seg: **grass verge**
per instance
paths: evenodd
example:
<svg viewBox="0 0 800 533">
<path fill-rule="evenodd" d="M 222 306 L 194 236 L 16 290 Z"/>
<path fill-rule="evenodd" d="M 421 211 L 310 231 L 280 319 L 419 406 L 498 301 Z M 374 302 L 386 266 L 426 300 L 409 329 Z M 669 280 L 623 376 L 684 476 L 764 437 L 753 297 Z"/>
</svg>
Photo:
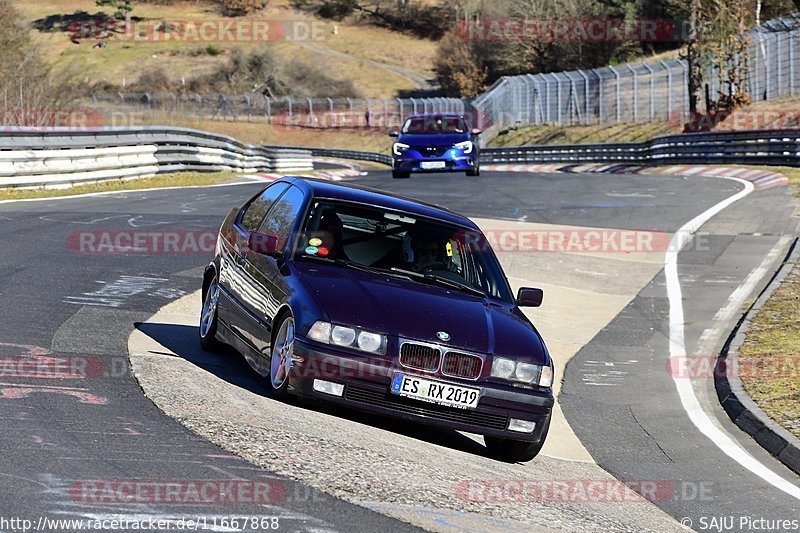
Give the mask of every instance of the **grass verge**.
<svg viewBox="0 0 800 533">
<path fill-rule="evenodd" d="M 800 370 L 800 267 L 796 266 L 755 316 L 746 335 L 746 339 L 740 349 L 740 375 L 745 391 L 766 414 L 800 439 L 800 380 L 797 375 Z"/>
<path fill-rule="evenodd" d="M 79 185 L 64 189 L 0 189 L 0 201 L 41 198 L 52 198 L 94 193 L 118 191 L 137 190 L 153 188 L 194 186 L 211 185 L 234 181 L 238 177 L 243 175 L 231 172 L 210 173 L 194 172 L 181 172 L 183 173 L 166 174 L 150 178 L 145 178 L 133 180 L 111 180 L 98 183 Z"/>
</svg>

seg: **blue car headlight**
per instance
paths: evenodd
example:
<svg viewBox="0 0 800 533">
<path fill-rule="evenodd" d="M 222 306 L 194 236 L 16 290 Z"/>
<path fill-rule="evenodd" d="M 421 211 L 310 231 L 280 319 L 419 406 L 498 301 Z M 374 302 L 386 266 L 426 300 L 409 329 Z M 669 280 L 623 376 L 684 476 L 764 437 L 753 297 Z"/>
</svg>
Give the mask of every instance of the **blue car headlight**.
<svg viewBox="0 0 800 533">
<path fill-rule="evenodd" d="M 366 331 L 356 327 L 345 326 L 341 325 L 335 325 L 328 322 L 316 321 L 310 329 L 307 336 L 314 341 L 341 346 L 366 352 L 383 355 L 386 353 L 387 339 L 386 335 Z"/>
<path fill-rule="evenodd" d="M 397 156 L 401 155 L 410 148 L 410 146 L 404 143 L 397 142 L 393 144 L 393 154 Z"/>
<path fill-rule="evenodd" d="M 552 364 L 545 366 L 528 363 L 500 357 L 494 357 L 492 363 L 491 376 L 507 380 L 548 388 L 552 386 L 554 373 Z"/>
<path fill-rule="evenodd" d="M 467 140 L 467 141 L 460 142 L 455 144 L 454 147 L 462 151 L 466 154 L 467 154 L 471 153 L 473 149 L 473 145 L 472 141 Z"/>
</svg>

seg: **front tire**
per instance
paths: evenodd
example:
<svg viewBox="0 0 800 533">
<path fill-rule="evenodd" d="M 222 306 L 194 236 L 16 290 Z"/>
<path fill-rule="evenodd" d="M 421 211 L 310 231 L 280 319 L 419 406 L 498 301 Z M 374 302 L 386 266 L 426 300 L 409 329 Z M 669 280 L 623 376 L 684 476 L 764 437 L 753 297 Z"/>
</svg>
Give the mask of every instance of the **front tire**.
<svg viewBox="0 0 800 533">
<path fill-rule="evenodd" d="M 490 454 L 494 457 L 501 460 L 512 463 L 527 462 L 535 458 L 540 452 L 545 442 L 550 424 L 550 418 L 548 418 L 540 440 L 536 442 L 517 441 L 515 440 L 484 436 L 484 440 Z"/>
<path fill-rule="evenodd" d="M 295 332 L 294 325 L 294 321 L 291 315 L 286 315 L 277 327 L 277 332 L 271 346 L 270 369 L 270 384 L 274 398 L 284 398 L 289 395 L 287 391 L 289 381 L 288 377 L 292 361 L 294 336 Z"/>
<path fill-rule="evenodd" d="M 395 179 L 406 179 L 410 178 L 410 172 L 406 171 L 392 170 L 392 177 Z"/>
<path fill-rule="evenodd" d="M 480 167 L 476 165 L 476 166 L 472 168 L 467 170 L 466 173 L 467 176 L 480 176 Z"/>
<path fill-rule="evenodd" d="M 222 345 L 217 339 L 216 335 L 218 327 L 218 315 L 217 310 L 219 298 L 219 291 L 218 276 L 215 274 L 206 292 L 203 303 L 198 331 L 201 346 L 205 351 L 214 352 L 219 351 Z"/>
</svg>

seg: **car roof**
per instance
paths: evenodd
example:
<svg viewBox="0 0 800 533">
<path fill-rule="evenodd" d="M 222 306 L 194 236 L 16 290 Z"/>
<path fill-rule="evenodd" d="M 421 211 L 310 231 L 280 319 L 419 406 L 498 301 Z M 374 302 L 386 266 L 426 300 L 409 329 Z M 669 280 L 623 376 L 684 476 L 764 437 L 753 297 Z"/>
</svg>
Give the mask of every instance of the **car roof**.
<svg viewBox="0 0 800 533">
<path fill-rule="evenodd" d="M 301 188 L 310 190 L 315 198 L 321 198 L 348 201 L 400 211 L 411 214 L 444 221 L 472 229 L 479 229 L 469 218 L 453 212 L 443 207 L 411 198 L 359 185 L 338 183 L 307 177 L 293 177 L 289 176 L 278 180 L 295 184 Z"/>
<path fill-rule="evenodd" d="M 465 118 L 465 115 L 460 113 L 431 113 L 427 114 L 418 114 L 408 115 L 406 119 L 423 118 Z"/>
</svg>

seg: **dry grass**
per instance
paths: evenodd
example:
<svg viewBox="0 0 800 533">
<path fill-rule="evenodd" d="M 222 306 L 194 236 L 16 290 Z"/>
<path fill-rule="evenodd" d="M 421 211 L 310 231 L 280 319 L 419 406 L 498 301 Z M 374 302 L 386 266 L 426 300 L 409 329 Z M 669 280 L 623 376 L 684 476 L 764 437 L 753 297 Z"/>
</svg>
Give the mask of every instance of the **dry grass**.
<svg viewBox="0 0 800 533">
<path fill-rule="evenodd" d="M 800 369 L 800 268 L 796 267 L 758 312 L 750 326 L 740 352 L 740 376 L 747 393 L 765 413 L 796 436 L 800 438 L 800 380 L 798 376 Z"/>
<path fill-rule="evenodd" d="M 317 18 L 291 8 L 288 0 L 276 0 L 259 13 L 246 17 L 223 19 L 229 21 L 251 18 L 316 24 L 319 39 L 312 41 L 315 46 L 353 55 L 353 60 L 309 52 L 302 42 L 296 43 L 283 41 L 274 43 L 280 54 L 324 64 L 327 73 L 337 79 L 351 79 L 362 94 L 373 97 L 391 97 L 413 88 L 413 83 L 405 77 L 363 62 L 359 58 L 382 62 L 431 75 L 436 43 L 355 22 L 336 22 Z M 42 48 L 46 57 L 56 66 L 71 64 L 79 65 L 87 83 L 106 81 L 113 84 L 132 83 L 144 72 L 155 67 L 161 67 L 178 81 L 208 72 L 226 60 L 233 48 L 240 48 L 247 51 L 263 46 L 263 42 L 230 42 L 212 43 L 225 52 L 217 56 L 200 55 L 193 58 L 188 52 L 208 43 L 185 41 L 157 42 L 126 42 L 112 38 L 105 49 L 93 49 L 94 40 L 85 40 L 78 44 L 71 43 L 66 32 L 44 33 L 32 29 L 33 40 Z M 167 5 L 136 3 L 132 15 L 149 19 L 192 20 L 202 21 L 222 18 L 215 4 L 207 1 L 188 1 Z M 56 14 L 70 14 L 81 11 L 93 14 L 102 11 L 93 0 L 46 0 L 42 2 L 21 2 L 20 9 L 26 18 L 33 20 Z"/>
<path fill-rule="evenodd" d="M 242 175 L 231 172 L 207 173 L 197 172 L 180 172 L 182 173 L 166 174 L 150 178 L 145 178 L 133 180 L 112 180 L 91 184 L 79 185 L 65 189 L 0 189 L 0 200 L 14 200 L 40 198 L 51 198 L 83 194 L 168 187 L 179 187 L 205 185 L 212 185 L 232 181 Z"/>
<path fill-rule="evenodd" d="M 642 142 L 659 135 L 678 133 L 682 132 L 682 125 L 672 121 L 663 122 L 608 124 L 581 126 L 530 126 L 508 131 L 498 136 L 491 142 L 491 146 L 516 146 L 538 144 L 568 144 L 614 142 Z M 758 129 L 791 127 L 800 126 L 800 97 L 788 97 L 764 102 L 760 102 L 739 110 L 716 127 L 714 131 L 728 131 L 740 129 Z"/>
<path fill-rule="evenodd" d="M 244 122 L 231 122 L 212 120 L 201 120 L 168 116 L 156 116 L 136 123 L 139 125 L 165 125 L 191 128 L 214 132 L 230 136 L 247 143 L 289 146 L 336 148 L 390 153 L 391 140 L 383 130 L 345 130 L 317 129 Z"/>
</svg>

